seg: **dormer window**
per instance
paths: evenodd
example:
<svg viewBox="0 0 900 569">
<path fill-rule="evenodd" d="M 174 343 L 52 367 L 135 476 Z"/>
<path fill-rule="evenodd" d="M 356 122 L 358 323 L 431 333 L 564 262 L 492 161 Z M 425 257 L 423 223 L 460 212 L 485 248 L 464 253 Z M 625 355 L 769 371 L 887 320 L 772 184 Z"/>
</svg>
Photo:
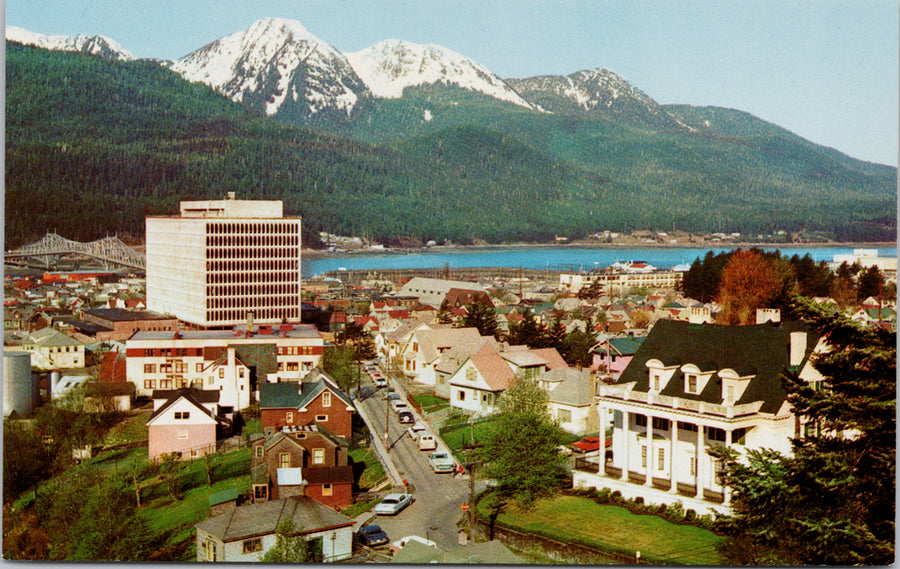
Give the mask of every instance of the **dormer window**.
<svg viewBox="0 0 900 569">
<path fill-rule="evenodd" d="M 691 394 L 698 394 L 698 378 L 696 374 L 685 374 L 685 392 Z"/>
</svg>

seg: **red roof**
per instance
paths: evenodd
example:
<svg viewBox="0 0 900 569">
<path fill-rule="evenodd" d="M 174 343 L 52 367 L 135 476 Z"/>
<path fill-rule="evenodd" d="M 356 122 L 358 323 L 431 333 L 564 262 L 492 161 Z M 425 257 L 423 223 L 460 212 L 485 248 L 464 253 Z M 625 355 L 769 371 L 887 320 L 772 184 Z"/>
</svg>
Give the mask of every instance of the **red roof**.
<svg viewBox="0 0 900 569">
<path fill-rule="evenodd" d="M 126 382 L 126 360 L 123 358 L 119 359 L 119 353 L 114 351 L 104 353 L 99 372 L 99 378 L 101 382 L 114 383 L 122 383 Z"/>
</svg>

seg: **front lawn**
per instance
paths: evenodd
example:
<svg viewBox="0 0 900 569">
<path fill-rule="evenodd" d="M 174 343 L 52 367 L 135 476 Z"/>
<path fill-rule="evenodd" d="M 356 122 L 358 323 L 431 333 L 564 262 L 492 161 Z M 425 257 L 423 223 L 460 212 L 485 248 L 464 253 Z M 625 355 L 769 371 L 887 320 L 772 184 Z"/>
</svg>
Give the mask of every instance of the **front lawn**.
<svg viewBox="0 0 900 569">
<path fill-rule="evenodd" d="M 596 549 L 632 556 L 640 550 L 642 561 L 655 564 L 676 565 L 681 564 L 718 565 L 722 563 L 715 546 L 724 539 L 711 532 L 694 526 L 674 524 L 654 515 L 635 515 L 624 507 L 598 504 L 587 498 L 562 495 L 537 502 L 531 511 L 524 511 L 514 505 L 499 516 L 498 523 L 515 530 L 540 535 L 559 541 L 579 544 Z M 482 499 L 477 505 L 480 518 L 488 519 L 489 513 Z"/>
</svg>

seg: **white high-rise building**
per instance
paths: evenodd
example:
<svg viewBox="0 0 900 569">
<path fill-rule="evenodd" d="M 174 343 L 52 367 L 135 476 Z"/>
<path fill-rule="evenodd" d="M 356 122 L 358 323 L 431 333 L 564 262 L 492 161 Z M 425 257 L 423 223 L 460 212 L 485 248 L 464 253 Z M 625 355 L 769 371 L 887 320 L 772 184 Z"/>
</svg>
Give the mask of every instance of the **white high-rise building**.
<svg viewBox="0 0 900 569">
<path fill-rule="evenodd" d="M 226 200 L 180 202 L 180 216 L 146 217 L 146 260 L 147 306 L 149 310 L 172 314 L 179 319 L 197 328 L 221 328 L 247 322 L 248 317 L 260 325 L 301 321 L 301 218 L 283 218 L 283 203 L 275 200 L 237 200 L 230 191 Z"/>
</svg>

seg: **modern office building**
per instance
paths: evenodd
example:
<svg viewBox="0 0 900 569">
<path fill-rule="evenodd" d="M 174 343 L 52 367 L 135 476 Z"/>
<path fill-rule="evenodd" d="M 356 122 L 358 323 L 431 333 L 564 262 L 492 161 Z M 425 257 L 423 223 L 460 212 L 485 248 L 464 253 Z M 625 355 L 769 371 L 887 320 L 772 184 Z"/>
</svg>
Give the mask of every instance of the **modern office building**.
<svg viewBox="0 0 900 569">
<path fill-rule="evenodd" d="M 180 202 L 180 216 L 146 217 L 146 256 L 147 306 L 149 310 L 171 314 L 195 328 L 228 328 L 249 320 L 261 324 L 299 322 L 301 314 L 301 218 L 284 218 L 282 202 L 273 200 L 237 200 L 231 191 L 225 200 Z"/>
</svg>

